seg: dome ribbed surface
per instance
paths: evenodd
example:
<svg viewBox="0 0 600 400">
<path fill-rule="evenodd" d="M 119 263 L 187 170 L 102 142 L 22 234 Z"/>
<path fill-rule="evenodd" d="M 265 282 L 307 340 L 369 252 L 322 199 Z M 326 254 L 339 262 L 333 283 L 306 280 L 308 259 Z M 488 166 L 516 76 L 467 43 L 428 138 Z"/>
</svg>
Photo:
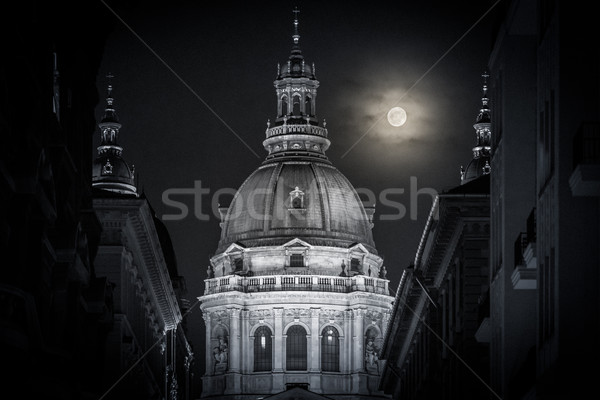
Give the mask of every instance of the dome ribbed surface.
<svg viewBox="0 0 600 400">
<path fill-rule="evenodd" d="M 356 190 L 342 173 L 330 164 L 310 161 L 284 161 L 277 163 L 269 163 L 263 165 L 250 175 L 237 192 L 229 208 L 222 227 L 222 234 L 217 253 L 223 252 L 229 245 L 236 242 L 246 247 L 281 245 L 294 238 L 299 238 L 312 245 L 341 247 L 346 248 L 356 243 L 361 243 L 371 251 L 376 254 L 371 231 L 371 224 Z M 294 207 L 290 195 L 297 187 L 303 194 L 302 205 Z"/>
<path fill-rule="evenodd" d="M 95 186 L 116 187 L 120 184 L 135 186 L 135 180 L 133 172 L 127 163 L 119 156 L 104 154 L 97 157 L 93 163 L 92 172 L 92 184 Z M 106 167 L 108 161 L 110 167 L 107 171 Z"/>
<path fill-rule="evenodd" d="M 463 183 L 470 181 L 479 177 L 485 175 L 485 171 L 486 163 L 489 168 L 489 164 L 490 158 L 487 156 L 480 156 L 482 157 L 475 158 L 471 160 L 465 170 L 464 176 Z"/>
</svg>

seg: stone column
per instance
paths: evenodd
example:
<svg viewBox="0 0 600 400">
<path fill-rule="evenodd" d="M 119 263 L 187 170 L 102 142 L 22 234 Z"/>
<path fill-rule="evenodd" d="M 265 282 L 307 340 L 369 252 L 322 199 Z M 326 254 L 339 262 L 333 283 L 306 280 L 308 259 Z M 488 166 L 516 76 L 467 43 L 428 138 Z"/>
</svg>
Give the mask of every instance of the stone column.
<svg viewBox="0 0 600 400">
<path fill-rule="evenodd" d="M 211 344 L 211 313 L 203 309 L 202 314 L 205 324 L 206 329 L 205 350 L 205 375 L 212 375 L 213 371 L 213 362 Z"/>
<path fill-rule="evenodd" d="M 230 322 L 229 324 L 230 328 L 229 343 L 229 363 L 228 368 L 230 372 L 240 372 L 240 368 L 241 352 L 242 352 L 240 340 L 241 340 L 240 333 L 240 315 L 241 311 L 240 308 L 230 308 L 229 311 Z"/>
<path fill-rule="evenodd" d="M 273 308 L 274 316 L 274 338 L 273 345 L 274 343 L 273 352 L 274 357 L 273 372 L 283 372 L 283 365 L 284 361 L 283 356 L 284 352 L 283 329 L 283 308 Z"/>
<path fill-rule="evenodd" d="M 364 367 L 364 317 L 365 311 L 361 308 L 354 310 L 353 329 L 353 340 L 354 344 L 353 361 L 353 368 L 354 372 L 364 372 L 365 368 Z"/>
<path fill-rule="evenodd" d="M 249 331 L 250 326 L 249 323 L 249 311 L 244 309 L 241 313 L 241 337 L 240 339 L 242 355 L 241 356 L 241 373 L 247 373 L 253 370 L 251 365 L 249 365 L 250 351 L 253 351 L 253 346 L 250 346 Z"/>
<path fill-rule="evenodd" d="M 272 390 L 275 392 L 279 392 L 284 390 L 284 376 L 285 348 L 285 343 L 283 337 L 283 323 L 284 307 L 273 308 L 273 320 L 274 324 L 273 341 L 273 363 L 272 386 Z"/>
<path fill-rule="evenodd" d="M 310 374 L 309 381 L 311 389 L 317 392 L 321 391 L 320 356 L 320 337 L 319 320 L 320 308 L 310 308 L 310 324 L 311 333 L 309 351 L 310 356 L 309 361 L 309 372 Z"/>
<path fill-rule="evenodd" d="M 309 347 L 310 361 L 309 367 L 309 371 L 314 372 L 320 372 L 320 345 L 319 340 L 320 336 L 319 325 L 319 318 L 320 308 L 310 308 L 311 326 L 311 334 Z"/>
<path fill-rule="evenodd" d="M 344 317 L 343 324 L 344 333 L 343 331 L 344 338 L 343 347 L 341 347 L 341 359 L 340 372 L 348 373 L 353 371 L 352 362 L 353 356 L 352 352 L 353 338 L 353 334 L 351 328 L 352 315 L 352 311 L 346 309 L 343 313 Z"/>
</svg>

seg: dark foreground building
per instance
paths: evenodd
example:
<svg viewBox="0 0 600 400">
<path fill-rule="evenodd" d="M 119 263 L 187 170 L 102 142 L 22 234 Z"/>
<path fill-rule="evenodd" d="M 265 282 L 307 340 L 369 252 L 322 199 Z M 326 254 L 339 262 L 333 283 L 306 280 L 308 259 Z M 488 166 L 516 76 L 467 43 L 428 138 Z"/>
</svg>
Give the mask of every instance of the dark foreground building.
<svg viewBox="0 0 600 400">
<path fill-rule="evenodd" d="M 164 350 L 157 361 L 148 357 L 104 398 L 120 398 L 119 393 L 133 394 L 127 398 L 162 398 L 173 389 L 173 371 L 185 371 L 184 361 L 189 349 L 181 345 L 177 368 L 156 368 L 161 365 L 175 365 L 167 362 L 177 350 L 173 343 L 186 343 L 183 329 L 174 330 L 182 316 L 178 301 L 166 306 L 155 301 L 160 295 L 154 282 L 145 279 L 153 269 L 144 269 L 155 262 L 162 274 L 162 289 L 177 298 L 185 283 L 177 277 L 167 232 L 154 215 L 144 196 L 127 196 L 92 187 L 93 135 L 98 131 L 94 111 L 98 103 L 97 76 L 106 40 L 116 20 L 101 2 L 15 2 L 2 23 L 3 53 L 0 74 L 2 86 L 0 130 L 2 135 L 0 154 L 0 346 L 4 368 L 0 378 L 1 398 L 99 399 L 154 342 L 159 352 L 163 343 L 154 341 L 164 336 Z M 111 239 L 128 237 L 107 228 L 108 214 L 121 212 L 123 203 L 131 205 L 131 219 L 121 218 L 122 228 L 130 227 L 140 215 L 143 226 L 129 234 L 129 239 L 137 237 L 139 242 L 113 243 Z M 138 253 L 133 253 L 136 269 L 120 269 L 127 259 L 126 249 L 141 245 L 143 234 L 153 235 L 154 241 L 143 263 L 138 262 Z M 178 378 L 178 399 L 186 398 L 186 378 Z M 118 260 L 108 260 L 109 246 L 121 247 Z M 115 9 L 124 16 L 130 8 L 130 2 L 120 2 Z M 146 295 L 144 309 L 130 307 Z M 130 292 L 123 288 L 124 283 L 138 288 Z M 130 293 L 130 299 L 122 299 L 123 293 Z M 161 251 L 164 256 L 160 265 L 158 255 Z M 139 331 L 137 325 L 151 328 Z M 154 314 L 155 326 L 150 323 Z"/>
<path fill-rule="evenodd" d="M 468 359 L 447 322 L 452 320 L 436 316 L 444 307 L 433 307 L 444 299 L 437 291 L 442 287 L 435 281 L 428 281 L 428 270 L 419 254 L 435 251 L 440 245 L 438 241 L 418 252 L 414 272 L 406 272 L 398 291 L 394 317 L 388 326 L 383 357 L 388 360 L 382 383 L 387 393 L 398 393 L 399 398 L 469 398 L 480 388 L 489 386 L 478 398 L 527 399 L 556 399 L 581 398 L 597 392 L 597 386 L 600 327 L 600 60 L 600 51 L 593 44 L 597 16 L 586 11 L 583 2 L 518 0 L 500 2 L 493 46 L 488 65 L 490 101 L 492 107 L 489 203 L 489 261 L 487 272 L 489 289 L 478 302 L 481 313 L 475 338 L 480 344 L 489 346 L 489 352 L 478 359 Z M 456 392 L 455 388 L 469 384 L 468 375 L 461 377 L 466 363 L 482 380 L 470 386 L 470 392 Z M 441 381 L 444 390 L 431 392 L 430 379 Z M 453 243 L 442 243 L 440 248 L 448 255 L 453 251 Z M 457 354 L 437 354 L 444 346 L 442 340 Z M 465 304 L 467 291 L 455 299 Z M 440 213 L 438 231 L 446 217 Z M 489 356 L 488 368 L 480 363 Z M 455 321 L 465 321 L 460 313 Z M 418 289 L 421 274 L 423 287 Z"/>
<path fill-rule="evenodd" d="M 490 310 L 491 386 L 504 399 L 555 399 L 578 398 L 597 391 L 595 381 L 600 371 L 597 363 L 588 361 L 597 359 L 600 315 L 600 246 L 600 117 L 600 51 L 585 38 L 596 38 L 597 17 L 585 11 L 583 2 L 520 0 L 505 3 L 489 62 L 491 103 L 494 108 L 491 187 Z"/>
</svg>

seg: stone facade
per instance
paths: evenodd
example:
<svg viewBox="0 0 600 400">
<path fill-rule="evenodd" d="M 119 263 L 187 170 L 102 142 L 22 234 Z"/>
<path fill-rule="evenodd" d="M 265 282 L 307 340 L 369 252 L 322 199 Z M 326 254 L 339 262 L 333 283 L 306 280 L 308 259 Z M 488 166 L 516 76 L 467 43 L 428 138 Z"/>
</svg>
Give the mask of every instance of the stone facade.
<svg viewBox="0 0 600 400">
<path fill-rule="evenodd" d="M 324 121 L 320 124 L 316 117 L 317 82 L 313 66 L 306 64 L 299 47 L 296 18 L 293 49 L 286 66 L 279 67 L 275 85 L 277 100 L 277 116 L 273 125 L 269 121 L 263 145 L 268 154 L 262 165 L 245 180 L 228 207 L 221 207 L 221 236 L 216 255 L 211 258 L 203 295 L 199 298 L 206 328 L 205 363 L 202 398 L 253 399 L 266 396 L 285 396 L 286 390 L 302 390 L 311 398 L 360 399 L 386 397 L 378 389 L 379 376 L 383 366 L 379 356 L 393 298 L 389 294 L 383 259 L 377 253 L 371 233 L 373 210 L 364 207 L 355 189 L 344 175 L 334 167 L 325 154 L 330 143 Z"/>
</svg>

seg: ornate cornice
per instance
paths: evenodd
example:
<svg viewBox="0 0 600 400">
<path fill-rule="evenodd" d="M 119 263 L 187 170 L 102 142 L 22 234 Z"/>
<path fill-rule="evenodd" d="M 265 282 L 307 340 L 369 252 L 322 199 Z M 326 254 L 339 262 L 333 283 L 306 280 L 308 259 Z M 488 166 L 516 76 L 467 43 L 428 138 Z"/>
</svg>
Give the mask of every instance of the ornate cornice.
<svg viewBox="0 0 600 400">
<path fill-rule="evenodd" d="M 173 287 L 150 209 L 146 199 L 132 198 L 103 197 L 94 199 L 94 205 L 104 226 L 108 227 L 111 232 L 121 232 L 123 245 L 129 255 L 130 261 L 126 263 L 126 267 L 137 290 L 142 298 L 148 301 L 152 310 L 148 317 L 164 331 L 175 329 L 182 319 L 180 310 Z"/>
</svg>

